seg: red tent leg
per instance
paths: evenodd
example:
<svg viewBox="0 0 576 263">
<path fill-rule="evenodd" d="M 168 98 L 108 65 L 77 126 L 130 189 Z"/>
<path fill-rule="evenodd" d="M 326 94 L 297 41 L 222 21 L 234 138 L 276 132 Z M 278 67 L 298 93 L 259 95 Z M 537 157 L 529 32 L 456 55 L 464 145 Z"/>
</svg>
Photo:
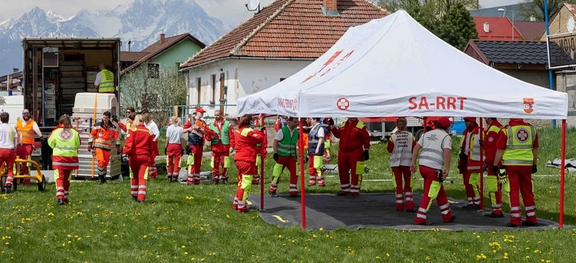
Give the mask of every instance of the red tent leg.
<svg viewBox="0 0 576 263">
<path fill-rule="evenodd" d="M 304 143 L 303 136 L 299 136 L 299 140 L 298 142 L 299 146 L 300 160 L 300 166 L 301 198 L 301 215 L 302 229 L 306 229 L 306 216 L 305 207 L 306 209 L 305 200 L 305 180 L 304 175 L 305 177 L 304 170 Z M 299 134 L 302 135 L 303 133 L 303 121 L 304 120 L 300 119 L 299 124 Z"/>
<path fill-rule="evenodd" d="M 562 120 L 561 137 L 561 159 L 560 182 L 560 195 L 559 206 L 560 204 L 559 211 L 559 228 L 561 229 L 563 228 L 564 214 L 564 209 L 565 187 L 565 162 L 566 142 L 566 119 Z"/>
</svg>

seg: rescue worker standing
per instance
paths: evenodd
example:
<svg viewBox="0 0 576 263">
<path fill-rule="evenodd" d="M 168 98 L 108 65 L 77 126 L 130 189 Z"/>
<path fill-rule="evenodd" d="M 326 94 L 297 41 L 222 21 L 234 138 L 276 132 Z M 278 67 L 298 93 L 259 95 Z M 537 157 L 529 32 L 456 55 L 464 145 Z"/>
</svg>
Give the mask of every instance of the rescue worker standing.
<svg viewBox="0 0 576 263">
<path fill-rule="evenodd" d="M 198 107 L 195 111 L 195 116 L 187 121 L 184 126 L 183 129 L 184 132 L 188 132 L 188 146 L 191 150 L 191 154 L 193 155 L 193 164 L 188 175 L 187 185 L 195 184 L 196 185 L 200 184 L 200 178 L 201 164 L 203 153 L 204 137 L 210 134 L 214 135 L 208 127 L 205 122 L 202 118 L 205 112 L 204 108 Z"/>
<path fill-rule="evenodd" d="M 465 117 L 464 119 L 466 127 L 462 137 L 462 142 L 460 154 L 459 165 L 460 172 L 463 174 L 463 181 L 467 197 L 467 205 L 462 208 L 464 209 L 479 209 L 480 205 L 479 186 L 480 178 L 479 174 L 481 170 L 482 164 L 479 153 L 480 151 L 479 138 L 480 130 L 475 117 Z"/>
<path fill-rule="evenodd" d="M 24 159 L 28 159 L 32 153 L 34 146 L 34 142 L 35 134 L 42 138 L 42 134 L 38 125 L 31 117 L 30 113 L 28 109 L 24 109 L 22 112 L 22 119 L 18 120 L 16 124 L 16 129 L 18 133 L 19 141 L 16 151 L 17 158 Z M 29 169 L 27 165 L 23 164 L 21 169 L 22 173 L 26 175 L 29 174 Z M 30 184 L 30 179 L 25 179 L 23 184 Z"/>
<path fill-rule="evenodd" d="M 136 113 L 134 108 L 132 107 L 128 107 L 127 110 L 126 114 L 127 116 L 126 123 L 118 122 L 118 125 L 121 130 L 125 132 L 127 132 L 128 129 L 130 129 L 132 121 L 134 120 Z"/>
<path fill-rule="evenodd" d="M 326 132 L 325 128 L 320 122 L 320 118 L 312 118 L 311 121 L 312 128 L 311 129 L 308 136 L 308 147 L 309 163 L 308 167 L 309 175 L 309 186 L 316 185 L 317 180 L 320 187 L 326 186 L 323 175 L 322 168 L 324 152 L 324 140 Z"/>
<path fill-rule="evenodd" d="M 182 143 L 181 141 L 183 137 L 183 128 L 179 126 L 179 118 L 172 116 L 169 121 L 170 126 L 167 128 L 166 135 L 166 139 L 167 145 L 165 151 L 166 156 L 167 154 L 167 176 L 169 182 L 176 182 L 178 178 L 180 169 L 180 163 L 182 152 Z"/>
<path fill-rule="evenodd" d="M 414 224 L 419 225 L 423 225 L 427 224 L 427 211 L 429 210 L 432 200 L 436 199 L 438 205 L 444 222 L 446 223 L 454 221 L 456 217 L 452 215 L 446 194 L 440 181 L 445 179 L 449 175 L 452 143 L 450 135 L 447 132 L 452 123 L 447 117 L 440 117 L 435 124 L 435 129 L 427 132 L 421 136 L 414 148 L 411 161 L 411 172 L 416 172 L 416 161 L 419 154 L 419 171 L 424 180 L 424 190 L 421 201 Z"/>
<path fill-rule="evenodd" d="M 213 176 L 213 181 L 216 185 L 220 181 L 226 184 L 228 183 L 227 169 L 229 168 L 230 162 L 230 152 L 234 150 L 234 133 L 233 128 L 229 121 L 224 119 L 221 110 L 216 110 L 214 114 L 215 120 L 210 125 L 211 130 L 218 134 L 211 140 L 212 162 L 211 162 L 213 170 L 212 172 Z"/>
<path fill-rule="evenodd" d="M 103 113 L 101 122 L 99 123 L 99 127 L 92 130 L 90 135 L 88 147 L 88 151 L 93 153 L 97 160 L 98 172 L 99 183 L 102 184 L 106 183 L 107 168 L 110 160 L 110 153 L 114 145 L 119 152 L 120 148 L 120 145 L 118 133 L 110 120 L 112 114 L 108 111 Z"/>
<path fill-rule="evenodd" d="M 496 218 L 503 217 L 502 208 L 502 191 L 501 186 L 498 181 L 497 171 L 494 170 L 492 165 L 494 161 L 496 153 L 496 144 L 498 140 L 498 136 L 502 125 L 498 122 L 496 118 L 485 118 L 485 121 L 488 126 L 485 133 L 484 142 L 485 157 L 484 168 L 487 172 L 487 188 L 492 206 L 492 213 L 484 215 L 486 216 Z"/>
<path fill-rule="evenodd" d="M 506 170 L 510 186 L 510 203 L 511 214 L 510 222 L 505 226 L 512 227 L 519 227 L 520 225 L 531 226 L 538 226 L 537 220 L 532 181 L 531 174 L 537 172 L 537 163 L 539 143 L 538 142 L 538 136 L 533 126 L 523 121 L 523 119 L 511 118 L 508 125 L 500 130 L 496 147 L 497 149 L 493 164 L 493 170 L 499 170 L 498 165 L 501 161 Z M 526 213 L 526 221 L 522 222 L 521 215 L 520 193 L 521 193 Z"/>
<path fill-rule="evenodd" d="M 413 135 L 407 129 L 407 120 L 403 117 L 399 117 L 397 120 L 397 130 L 389 139 L 387 143 L 387 151 L 391 154 L 389 163 L 395 178 L 394 183 L 396 191 L 396 210 L 400 212 L 404 210 L 404 199 L 406 202 L 406 210 L 409 212 L 415 212 L 414 207 L 411 176 L 410 168 L 412 157 L 412 151 L 416 143 Z"/>
<path fill-rule="evenodd" d="M 291 197 L 297 197 L 297 186 L 298 178 L 296 172 L 296 165 L 297 161 L 296 152 L 296 148 L 299 136 L 299 133 L 297 129 L 298 123 L 298 119 L 294 117 L 288 117 L 288 125 L 277 131 L 276 136 L 273 142 L 273 158 L 276 162 L 273 169 L 273 177 L 270 185 L 269 194 L 273 197 L 277 197 L 277 189 L 280 177 L 284 169 L 287 168 L 290 174 L 289 185 L 289 192 Z"/>
<path fill-rule="evenodd" d="M 157 124 L 153 121 L 149 112 L 147 109 L 143 109 L 142 112 L 141 120 L 146 127 L 150 132 L 153 137 L 153 147 L 151 153 L 150 167 L 149 172 L 149 176 L 154 179 L 156 178 L 158 173 L 157 170 L 155 160 L 159 153 L 158 144 L 158 140 L 160 136 L 160 132 Z"/>
<path fill-rule="evenodd" d="M 97 93 L 114 93 L 116 89 L 115 88 L 114 77 L 114 73 L 106 68 L 104 64 L 105 63 L 100 63 L 99 66 L 99 71 L 96 76 L 94 84 L 94 88 L 99 92 Z"/>
<path fill-rule="evenodd" d="M 70 117 L 67 114 L 60 117 L 59 122 L 60 128 L 55 129 L 51 134 L 48 140 L 48 144 L 53 150 L 52 160 L 56 185 L 56 197 L 58 201 L 58 205 L 63 205 L 69 202 L 68 195 L 69 197 L 70 177 L 72 171 L 78 169 L 79 164 L 78 157 L 78 150 L 80 146 L 80 138 L 78 132 L 72 128 Z"/>
<path fill-rule="evenodd" d="M 336 138 L 340 138 L 338 157 L 338 168 L 341 186 L 341 191 L 336 195 L 341 196 L 351 194 L 355 196 L 359 196 L 361 179 L 358 178 L 364 173 L 364 161 L 369 159 L 370 138 L 364 123 L 355 118 L 350 118 L 339 128 L 331 127 L 331 131 Z"/>
<path fill-rule="evenodd" d="M 0 115 L 0 122 L 1 120 L 0 129 L 0 164 L 6 163 L 7 175 L 6 181 L 4 187 L 3 191 L 7 194 L 11 192 L 11 190 L 13 179 L 13 167 L 15 159 L 16 159 L 15 148 L 18 138 L 18 134 L 14 127 L 13 127 L 8 124 L 9 120 L 9 114 L 6 112 L 2 112 Z"/>
<path fill-rule="evenodd" d="M 150 132 L 142 122 L 142 116 L 137 114 L 131 128 L 128 132 L 126 139 L 124 151 L 129 157 L 129 161 L 131 184 L 131 195 L 134 201 L 142 203 L 144 202 L 147 194 L 147 187 L 148 173 L 151 156 L 150 154 L 154 146 L 153 137 Z"/>
<path fill-rule="evenodd" d="M 233 203 L 233 208 L 242 213 L 249 211 L 246 202 L 252 185 L 253 175 L 257 173 L 255 163 L 255 158 L 258 151 L 257 144 L 262 143 L 265 135 L 259 130 L 252 130 L 250 127 L 250 123 L 253 118 L 249 115 L 245 115 L 240 118 L 238 128 L 235 132 L 236 152 L 234 159 L 237 169 L 241 179 L 238 183 L 237 191 Z"/>
</svg>

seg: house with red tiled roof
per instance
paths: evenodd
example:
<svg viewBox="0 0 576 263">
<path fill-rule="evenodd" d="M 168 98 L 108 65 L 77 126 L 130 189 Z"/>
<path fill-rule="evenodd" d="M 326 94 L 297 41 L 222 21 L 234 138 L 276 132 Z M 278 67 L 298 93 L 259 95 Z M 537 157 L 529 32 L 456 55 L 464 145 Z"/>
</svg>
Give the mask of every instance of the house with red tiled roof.
<svg viewBox="0 0 576 263">
<path fill-rule="evenodd" d="M 516 27 L 513 27 L 512 22 L 506 17 L 473 17 L 473 19 L 476 24 L 476 30 L 478 34 L 479 40 L 519 40 L 523 39 L 523 37 Z"/>
<path fill-rule="evenodd" d="M 178 70 L 179 65 L 187 59 L 191 54 L 195 54 L 205 47 L 205 44 L 190 34 L 186 33 L 166 38 L 165 34 L 160 34 L 159 40 L 154 43 L 143 50 L 139 52 L 121 52 L 120 59 L 123 66 L 121 72 L 121 77 L 139 68 L 148 71 L 147 75 L 151 78 L 155 78 L 163 70 Z"/>
<path fill-rule="evenodd" d="M 180 69 L 187 76 L 188 94 L 187 105 L 202 105 L 210 116 L 218 108 L 230 116 L 237 116 L 235 104 L 238 98 L 266 89 L 301 70 L 328 50 L 346 31 L 350 27 L 359 25 L 386 16 L 388 12 L 365 0 L 276 0 L 249 19 L 180 65 Z"/>
</svg>

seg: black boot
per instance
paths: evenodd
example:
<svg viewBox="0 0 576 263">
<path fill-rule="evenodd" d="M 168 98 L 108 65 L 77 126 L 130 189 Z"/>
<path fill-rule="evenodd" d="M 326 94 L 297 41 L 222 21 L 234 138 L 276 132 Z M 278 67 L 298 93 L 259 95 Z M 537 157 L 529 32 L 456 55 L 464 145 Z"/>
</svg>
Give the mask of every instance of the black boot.
<svg viewBox="0 0 576 263">
<path fill-rule="evenodd" d="M 108 183 L 106 181 L 106 175 L 99 175 L 99 184 L 104 184 Z"/>
<path fill-rule="evenodd" d="M 58 205 L 59 205 L 61 206 L 65 204 L 64 200 L 62 199 L 58 199 Z"/>
<path fill-rule="evenodd" d="M 137 196 L 132 196 L 132 200 L 134 201 L 138 201 L 138 200 Z"/>
<path fill-rule="evenodd" d="M 4 189 L 5 194 L 7 194 L 11 193 L 11 186 L 6 186 Z"/>
</svg>

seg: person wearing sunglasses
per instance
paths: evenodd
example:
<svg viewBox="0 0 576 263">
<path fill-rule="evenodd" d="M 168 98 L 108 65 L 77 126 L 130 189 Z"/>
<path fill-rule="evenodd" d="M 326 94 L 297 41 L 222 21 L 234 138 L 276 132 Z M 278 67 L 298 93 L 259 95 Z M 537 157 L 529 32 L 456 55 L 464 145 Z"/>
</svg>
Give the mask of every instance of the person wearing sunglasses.
<svg viewBox="0 0 576 263">
<path fill-rule="evenodd" d="M 31 117 L 30 111 L 28 109 L 24 109 L 22 113 L 22 118 L 17 121 L 16 126 L 17 131 L 19 139 L 18 145 L 16 150 L 16 154 L 17 158 L 24 159 L 28 159 L 31 155 L 34 147 L 35 135 L 42 137 L 42 134 L 38 125 Z M 23 165 L 21 170 L 24 175 L 29 174 L 29 169 L 27 165 Z M 30 184 L 30 179 L 24 179 L 24 184 Z"/>
</svg>

